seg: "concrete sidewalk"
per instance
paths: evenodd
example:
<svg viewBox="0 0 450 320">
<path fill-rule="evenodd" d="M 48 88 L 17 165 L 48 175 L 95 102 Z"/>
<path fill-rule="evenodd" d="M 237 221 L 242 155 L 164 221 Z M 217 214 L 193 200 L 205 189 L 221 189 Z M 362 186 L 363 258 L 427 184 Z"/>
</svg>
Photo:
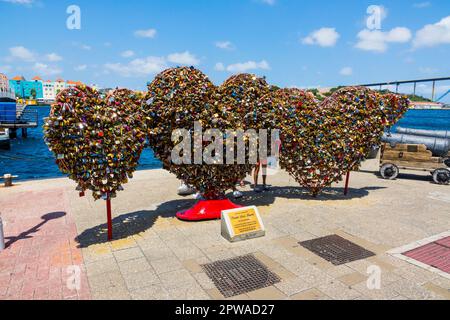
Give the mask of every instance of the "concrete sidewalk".
<svg viewBox="0 0 450 320">
<path fill-rule="evenodd" d="M 175 212 L 195 204 L 194 200 L 177 196 L 176 192 L 179 182 L 170 174 L 162 170 L 139 171 L 113 202 L 115 242 L 107 243 L 106 238 L 106 210 L 104 201 L 94 202 L 91 196 L 79 198 L 72 181 L 64 179 L 25 182 L 8 189 L 0 188 L 0 206 L 7 236 L 15 240 L 0 256 L 0 299 L 17 298 L 172 299 L 224 299 L 202 268 L 202 264 L 252 253 L 281 278 L 281 282 L 269 287 L 235 297 L 243 299 L 450 299 L 450 280 L 386 254 L 389 250 L 450 230 L 450 187 L 431 184 L 429 176 L 404 174 L 396 181 L 382 180 L 372 173 L 352 173 L 349 196 L 344 197 L 342 184 L 334 186 L 316 199 L 311 198 L 284 171 L 268 178 L 272 188 L 267 193 L 255 194 L 248 186 L 242 189 L 245 195 L 237 204 L 258 205 L 267 230 L 267 237 L 231 244 L 220 236 L 220 221 L 189 223 L 174 219 Z M 298 242 L 336 233 L 376 253 L 375 257 L 335 266 L 300 246 Z M 39 271 L 21 276 L 20 271 L 40 259 L 53 258 L 56 253 L 61 253 L 60 260 L 56 259 L 61 272 L 60 283 L 66 282 L 62 271 L 73 265 L 81 266 L 81 289 L 53 296 L 53 287 L 47 279 L 39 280 Z M 374 264 L 382 269 L 381 287 L 378 291 L 367 288 L 367 268 Z M 42 216 L 54 212 L 65 212 L 64 217 L 54 213 L 39 230 L 31 228 L 42 221 Z M 34 258 L 22 260 L 28 250 L 34 251 Z M 40 287 L 48 288 L 48 294 L 41 294 Z M 25 249 L 39 245 L 41 250 Z M 27 236 L 20 235 L 31 229 Z"/>
</svg>

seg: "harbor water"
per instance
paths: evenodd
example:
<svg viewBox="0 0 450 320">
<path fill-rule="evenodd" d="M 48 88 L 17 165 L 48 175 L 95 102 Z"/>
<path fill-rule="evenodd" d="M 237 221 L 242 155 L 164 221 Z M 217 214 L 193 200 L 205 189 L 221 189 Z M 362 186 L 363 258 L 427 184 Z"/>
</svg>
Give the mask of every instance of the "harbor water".
<svg viewBox="0 0 450 320">
<path fill-rule="evenodd" d="M 49 115 L 50 107 L 44 106 L 33 106 L 26 108 L 29 110 L 37 110 L 39 115 L 39 123 L 38 128 L 28 129 L 28 139 L 22 139 L 19 130 L 18 139 L 11 139 L 11 150 L 0 150 L 0 175 L 2 176 L 7 173 L 18 175 L 20 180 L 26 180 L 52 178 L 65 176 L 59 170 L 55 163 L 55 159 L 53 155 L 48 149 L 43 139 L 43 119 Z M 419 110 L 415 109 L 407 112 L 406 116 L 396 125 L 400 127 L 433 130 L 450 130 L 450 110 Z M 154 169 L 162 167 L 160 161 L 155 158 L 151 149 L 146 148 L 141 156 L 139 169 Z M 395 133 L 395 126 L 391 131 Z"/>
</svg>

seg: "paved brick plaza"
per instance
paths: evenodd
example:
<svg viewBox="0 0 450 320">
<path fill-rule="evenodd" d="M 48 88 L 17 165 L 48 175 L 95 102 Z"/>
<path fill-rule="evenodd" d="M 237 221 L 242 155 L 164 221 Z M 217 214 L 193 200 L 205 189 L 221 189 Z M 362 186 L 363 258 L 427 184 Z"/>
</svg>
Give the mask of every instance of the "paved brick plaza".
<svg viewBox="0 0 450 320">
<path fill-rule="evenodd" d="M 370 173 L 352 173 L 350 196 L 342 196 L 342 185 L 335 186 L 317 199 L 310 198 L 283 172 L 268 179 L 273 185 L 271 192 L 254 194 L 247 185 L 243 190 L 246 196 L 238 203 L 258 206 L 267 229 L 267 237 L 231 244 L 220 236 L 220 221 L 185 223 L 174 218 L 175 212 L 194 203 L 190 198 L 181 198 L 175 194 L 179 183 L 173 176 L 162 170 L 137 172 L 135 177 L 113 201 L 115 242 L 106 243 L 106 214 L 104 201 L 94 202 L 90 196 L 79 198 L 72 181 L 61 179 L 25 182 L 8 189 L 0 188 L 0 205 L 8 246 L 0 255 L 0 299 L 220 299 L 224 298 L 199 265 L 252 253 L 282 280 L 275 285 L 234 297 L 234 299 L 450 299 L 450 279 L 387 254 L 388 251 L 450 230 L 449 208 L 450 200 L 449 187 L 431 184 L 428 176 L 405 175 L 398 181 L 385 181 Z M 375 256 L 366 259 L 335 266 L 300 246 L 299 242 L 335 233 L 373 252 Z M 367 268 L 373 264 L 381 268 L 381 289 L 369 290 L 367 284 Z M 80 285 L 78 289 L 70 289 L 67 285 L 70 281 L 72 265 L 80 266 Z"/>
</svg>

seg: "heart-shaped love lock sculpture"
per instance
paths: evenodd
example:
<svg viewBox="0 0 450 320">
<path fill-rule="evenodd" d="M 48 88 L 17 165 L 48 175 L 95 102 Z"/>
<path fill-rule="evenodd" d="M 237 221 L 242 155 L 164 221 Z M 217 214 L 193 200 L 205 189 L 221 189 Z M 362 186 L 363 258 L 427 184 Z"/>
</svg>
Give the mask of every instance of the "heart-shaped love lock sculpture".
<svg viewBox="0 0 450 320">
<path fill-rule="evenodd" d="M 102 96 L 98 92 L 87 86 L 78 86 L 64 90 L 58 94 L 56 102 L 52 107 L 50 115 L 44 126 L 45 138 L 50 150 L 55 154 L 57 163 L 61 171 L 78 183 L 77 189 L 82 196 L 86 190 L 91 190 L 95 200 L 102 198 L 106 200 L 116 197 L 116 192 L 123 190 L 123 184 L 128 182 L 136 169 L 141 152 L 144 146 L 146 133 L 140 113 L 141 96 L 127 89 L 119 89 L 106 96 Z"/>
<path fill-rule="evenodd" d="M 237 139 L 233 139 L 238 129 L 247 129 L 251 124 L 254 114 L 258 112 L 257 102 L 259 97 L 269 92 L 269 87 L 264 79 L 246 74 L 233 77 L 219 87 L 214 86 L 207 76 L 195 68 L 180 67 L 166 70 L 159 74 L 148 86 L 148 93 L 143 102 L 143 113 L 146 117 L 149 134 L 149 144 L 158 158 L 163 162 L 164 168 L 177 176 L 177 178 L 194 187 L 203 195 L 204 201 L 200 201 L 192 209 L 176 214 L 182 220 L 203 220 L 220 218 L 221 210 L 238 207 L 223 196 L 226 190 L 231 189 L 251 171 L 253 164 L 248 163 L 249 148 L 245 148 L 245 162 L 237 162 Z"/>
<path fill-rule="evenodd" d="M 316 196 L 325 188 L 330 186 L 334 182 L 341 181 L 343 176 L 350 171 L 358 169 L 361 163 L 373 147 L 379 145 L 384 129 L 396 123 L 409 107 L 409 101 L 406 97 L 392 94 L 384 95 L 364 87 L 351 87 L 338 90 L 331 96 L 321 103 L 315 101 L 313 96 L 309 93 L 294 89 L 278 90 L 270 99 L 281 130 L 282 147 L 280 159 L 280 166 L 285 169 L 303 186 Z M 261 103 L 268 103 L 268 98 Z"/>
</svg>

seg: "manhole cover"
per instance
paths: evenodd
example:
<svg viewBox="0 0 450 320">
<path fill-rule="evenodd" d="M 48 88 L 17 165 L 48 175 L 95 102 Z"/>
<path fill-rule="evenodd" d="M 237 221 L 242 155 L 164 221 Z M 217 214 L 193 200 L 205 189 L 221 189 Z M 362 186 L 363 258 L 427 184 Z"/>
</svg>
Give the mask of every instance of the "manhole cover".
<svg viewBox="0 0 450 320">
<path fill-rule="evenodd" d="M 403 255 L 425 264 L 440 270 L 447 273 L 450 273 L 450 237 L 447 237 L 440 240 L 436 241 L 415 249 L 403 253 Z"/>
<path fill-rule="evenodd" d="M 203 268 L 208 276 L 213 282 L 222 295 L 227 298 L 270 286 L 276 283 L 280 282 L 280 278 L 272 272 L 262 263 L 252 255 L 243 256 L 221 261 L 214 262 L 209 264 L 202 265 Z"/>
<path fill-rule="evenodd" d="M 339 265 L 367 258 L 375 255 L 374 253 L 337 235 L 332 235 L 324 237 L 310 240 L 298 243 L 302 246 L 335 265 Z"/>
</svg>

